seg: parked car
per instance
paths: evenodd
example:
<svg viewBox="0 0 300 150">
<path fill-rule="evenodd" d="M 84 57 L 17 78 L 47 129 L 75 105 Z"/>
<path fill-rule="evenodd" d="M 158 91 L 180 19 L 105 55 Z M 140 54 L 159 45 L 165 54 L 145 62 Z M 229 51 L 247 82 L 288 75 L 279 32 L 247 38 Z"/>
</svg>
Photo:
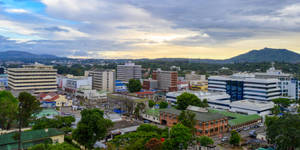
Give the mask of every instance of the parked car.
<svg viewBox="0 0 300 150">
<path fill-rule="evenodd" d="M 246 131 L 250 129 L 250 127 L 246 127 L 242 130 Z"/>
<path fill-rule="evenodd" d="M 223 142 L 225 142 L 229 140 L 229 138 L 225 136 L 226 137 L 224 137 L 220 140 Z"/>
</svg>

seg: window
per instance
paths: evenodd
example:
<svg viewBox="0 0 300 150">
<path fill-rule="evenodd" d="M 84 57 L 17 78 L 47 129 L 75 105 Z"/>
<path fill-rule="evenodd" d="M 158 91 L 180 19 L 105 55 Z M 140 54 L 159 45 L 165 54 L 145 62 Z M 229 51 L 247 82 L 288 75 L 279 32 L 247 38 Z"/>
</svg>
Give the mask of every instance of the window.
<svg viewBox="0 0 300 150">
<path fill-rule="evenodd" d="M 201 127 L 202 126 L 202 122 L 199 122 L 199 126 Z"/>
<path fill-rule="evenodd" d="M 200 129 L 198 131 L 201 135 L 203 131 Z"/>
<path fill-rule="evenodd" d="M 215 121 L 216 124 L 218 124 L 218 121 Z"/>
<path fill-rule="evenodd" d="M 219 131 L 218 130 L 218 128 L 215 128 L 215 132 Z"/>
<path fill-rule="evenodd" d="M 213 123 L 215 122 L 211 121 L 211 125 L 215 124 Z"/>
<path fill-rule="evenodd" d="M 207 122 L 206 125 L 207 126 L 210 124 Z"/>
<path fill-rule="evenodd" d="M 214 129 L 210 129 L 210 133 L 213 133 L 214 131 Z"/>
<path fill-rule="evenodd" d="M 208 130 L 205 130 L 205 134 L 208 134 Z"/>
</svg>

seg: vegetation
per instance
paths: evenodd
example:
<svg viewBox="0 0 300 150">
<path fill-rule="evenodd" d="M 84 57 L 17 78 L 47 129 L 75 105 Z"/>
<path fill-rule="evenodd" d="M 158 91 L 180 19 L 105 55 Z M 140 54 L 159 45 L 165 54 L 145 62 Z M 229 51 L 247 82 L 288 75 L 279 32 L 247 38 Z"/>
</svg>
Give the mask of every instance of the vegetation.
<svg viewBox="0 0 300 150">
<path fill-rule="evenodd" d="M 136 118 L 140 118 L 140 112 L 143 111 L 144 111 L 145 107 L 146 107 L 144 103 L 138 103 L 136 107 L 135 108 L 134 114 Z"/>
<path fill-rule="evenodd" d="M 168 103 L 164 101 L 163 101 L 159 103 L 159 108 L 162 109 L 167 108 L 168 107 Z"/>
<path fill-rule="evenodd" d="M 239 134 L 236 130 L 232 130 L 231 133 L 231 135 L 229 141 L 230 144 L 235 146 L 239 146 L 241 139 L 240 135 Z"/>
<path fill-rule="evenodd" d="M 8 91 L 0 91 L 0 125 L 1 129 L 6 130 L 10 129 L 13 122 L 14 121 L 17 119 L 18 104 L 18 100 Z"/>
<path fill-rule="evenodd" d="M 80 149 L 73 146 L 67 143 L 55 144 L 51 144 L 41 143 L 43 144 L 38 144 L 28 149 L 31 150 L 80 150 Z"/>
<path fill-rule="evenodd" d="M 39 112 L 41 110 L 40 106 L 40 102 L 36 99 L 37 98 L 29 93 L 25 92 L 21 92 L 18 97 L 20 105 L 20 110 L 19 114 L 21 119 L 21 123 L 23 127 L 29 126 L 28 125 L 32 120 L 33 122 L 33 118 L 32 114 Z"/>
<path fill-rule="evenodd" d="M 177 109 L 181 110 L 185 110 L 189 105 L 201 107 L 206 107 L 208 106 L 207 101 L 208 100 L 205 100 L 201 101 L 196 95 L 189 93 L 185 92 L 183 93 L 179 96 L 177 96 Z"/>
<path fill-rule="evenodd" d="M 191 132 L 189 128 L 184 126 L 183 124 L 179 123 L 178 123 L 171 128 L 170 135 L 169 139 L 168 139 L 164 142 L 163 149 L 170 150 L 177 150 L 186 149 L 192 140 L 192 136 Z"/>
<path fill-rule="evenodd" d="M 156 104 L 153 100 L 149 100 L 148 102 L 148 106 L 151 108 Z"/>
<path fill-rule="evenodd" d="M 48 128 L 57 128 L 62 130 L 66 133 L 71 132 L 72 130 L 71 126 L 75 119 L 73 116 L 67 116 L 63 117 L 57 116 L 57 117 L 53 119 L 49 119 L 44 117 L 36 120 L 32 128 L 34 130 Z"/>
<path fill-rule="evenodd" d="M 201 146 L 204 146 L 213 145 L 214 143 L 213 139 L 209 138 L 211 137 L 205 136 L 199 136 L 201 137 L 197 137 L 196 140 L 199 144 L 200 143 Z"/>
<path fill-rule="evenodd" d="M 141 90 L 142 86 L 139 80 L 135 79 L 130 79 L 128 85 L 127 83 L 127 87 L 129 91 L 129 92 L 133 93 L 134 92 L 139 92 Z"/>
<path fill-rule="evenodd" d="M 267 137 L 270 143 L 276 145 L 276 149 L 281 150 L 292 149 L 299 148 L 300 146 L 300 117 L 299 115 L 285 114 L 283 116 L 277 117 L 278 116 L 271 117 L 267 117 L 265 122 L 267 129 L 266 128 Z"/>
<path fill-rule="evenodd" d="M 155 138 L 151 138 L 145 145 L 145 148 L 148 150 L 162 150 L 162 146 L 163 146 L 161 141 L 159 139 Z"/>
<path fill-rule="evenodd" d="M 179 116 L 178 119 L 179 122 L 190 129 L 190 131 L 192 131 L 193 136 L 196 132 L 195 126 L 197 122 L 195 118 L 196 115 L 194 115 L 196 114 L 190 111 L 187 111 L 183 110 Z"/>
<path fill-rule="evenodd" d="M 103 118 L 104 112 L 98 109 L 86 109 L 80 112 L 82 117 L 78 124 L 77 123 L 77 128 L 73 131 L 72 135 L 73 139 L 77 141 L 80 144 L 89 149 L 92 149 L 93 145 L 99 140 L 103 139 L 106 135 L 108 128 L 112 127 L 113 123 L 108 119 Z"/>
</svg>

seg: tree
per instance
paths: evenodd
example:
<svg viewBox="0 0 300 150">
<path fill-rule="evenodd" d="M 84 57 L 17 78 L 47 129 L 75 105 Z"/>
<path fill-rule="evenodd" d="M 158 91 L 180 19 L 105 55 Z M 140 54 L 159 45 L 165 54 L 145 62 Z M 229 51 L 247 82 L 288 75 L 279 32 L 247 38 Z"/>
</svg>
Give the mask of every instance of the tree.
<svg viewBox="0 0 300 150">
<path fill-rule="evenodd" d="M 190 105 L 201 107 L 203 107 L 203 104 L 201 100 L 195 95 L 190 93 L 185 92 L 183 93 L 175 99 L 177 99 L 177 109 L 182 110 L 184 110 Z"/>
<path fill-rule="evenodd" d="M 21 119 L 21 123 L 23 127 L 26 127 L 31 122 L 33 118 L 33 114 L 39 112 L 41 110 L 40 106 L 40 102 L 36 99 L 37 98 L 29 93 L 25 92 L 21 92 L 18 97 L 20 104 L 19 103 L 20 110 L 19 114 Z"/>
<path fill-rule="evenodd" d="M 167 108 L 168 107 L 168 103 L 164 101 L 163 101 L 159 103 L 159 108 L 162 109 Z"/>
<path fill-rule="evenodd" d="M 203 103 L 203 107 L 209 107 L 207 99 L 205 99 L 201 102 Z"/>
<path fill-rule="evenodd" d="M 199 136 L 201 137 L 197 137 L 196 140 L 199 144 L 200 143 L 201 146 L 205 146 L 206 148 L 206 146 L 214 144 L 213 138 L 212 140 L 210 137 L 206 136 Z"/>
<path fill-rule="evenodd" d="M 161 150 L 162 148 L 162 143 L 159 139 L 155 138 L 151 138 L 145 145 L 146 149 L 149 150 Z"/>
<path fill-rule="evenodd" d="M 134 113 L 137 119 L 138 118 L 140 117 L 140 111 L 143 111 L 145 108 L 145 104 L 143 103 L 138 103 L 136 107 L 135 108 L 135 112 Z"/>
<path fill-rule="evenodd" d="M 11 129 L 10 128 L 12 124 L 14 120 L 15 121 L 17 117 L 18 104 L 18 100 L 8 91 L 0 91 L 0 127 L 5 130 Z"/>
<path fill-rule="evenodd" d="M 71 125 L 73 124 L 71 123 L 75 121 L 75 118 L 72 116 L 68 116 L 60 117 L 62 116 L 57 116 L 53 119 L 49 119 L 45 117 L 38 119 L 34 122 L 34 124 L 32 128 L 33 130 L 49 128 L 57 128 L 62 130 L 66 133 L 72 131 Z"/>
<path fill-rule="evenodd" d="M 137 128 L 137 132 L 155 132 L 159 134 L 161 134 L 163 130 L 154 125 L 148 124 L 142 124 Z"/>
<path fill-rule="evenodd" d="M 151 109 L 155 104 L 155 102 L 153 100 L 149 100 L 148 103 L 148 105 Z"/>
<path fill-rule="evenodd" d="M 171 128 L 170 135 L 169 139 L 166 140 L 163 145 L 163 149 L 174 150 L 186 149 L 191 141 L 192 140 L 192 136 L 191 132 L 189 128 L 184 126 L 183 124 L 179 123 L 178 123 Z"/>
<path fill-rule="evenodd" d="M 80 144 L 84 146 L 89 149 L 92 149 L 95 142 L 104 138 L 105 137 L 109 127 L 112 127 L 113 123 L 108 119 L 103 118 L 104 112 L 98 109 L 86 109 L 81 112 L 82 119 L 81 117 L 81 119 L 77 125 L 77 127 L 73 132 L 72 136 L 74 140 L 75 140 Z"/>
<path fill-rule="evenodd" d="M 55 145 L 42 143 L 40 144 L 35 145 L 32 147 L 28 149 L 31 150 L 80 150 L 80 149 L 73 146 L 67 143 L 63 143 L 53 144 Z"/>
<path fill-rule="evenodd" d="M 130 79 L 128 85 L 127 83 L 127 87 L 129 91 L 129 92 L 133 93 L 134 92 L 139 92 L 141 90 L 142 86 L 139 80 L 135 79 Z"/>
<path fill-rule="evenodd" d="M 239 134 L 236 130 L 232 130 L 231 133 L 231 134 L 230 138 L 229 143 L 235 146 L 238 146 L 240 143 L 241 138 Z"/>
<path fill-rule="evenodd" d="M 276 149 L 280 150 L 293 149 L 300 147 L 300 116 L 297 114 L 294 115 L 290 114 L 284 114 L 283 116 L 277 117 L 278 116 L 270 117 L 266 117 L 266 119 L 265 123 L 267 128 L 266 131 L 267 138 L 270 143 L 276 145 Z"/>
<path fill-rule="evenodd" d="M 280 106 L 276 105 L 273 105 L 275 106 L 271 109 L 272 113 L 273 114 L 277 115 L 281 113 Z"/>
<path fill-rule="evenodd" d="M 271 100 L 277 105 L 283 108 L 285 108 L 289 106 L 291 106 L 289 105 L 293 102 L 289 99 L 287 98 L 279 98 Z"/>
<path fill-rule="evenodd" d="M 192 130 L 193 135 L 194 135 L 196 131 L 195 127 L 196 123 L 197 122 L 195 118 L 196 114 L 190 111 L 187 111 L 183 110 L 178 117 L 178 121 L 185 126 L 189 128 L 190 128 L 191 132 Z"/>
</svg>

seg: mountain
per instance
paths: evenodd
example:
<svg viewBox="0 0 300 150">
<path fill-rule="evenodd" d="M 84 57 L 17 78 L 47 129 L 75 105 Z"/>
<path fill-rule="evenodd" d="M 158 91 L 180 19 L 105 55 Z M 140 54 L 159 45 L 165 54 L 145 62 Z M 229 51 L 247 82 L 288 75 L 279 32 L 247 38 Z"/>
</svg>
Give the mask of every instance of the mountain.
<svg viewBox="0 0 300 150">
<path fill-rule="evenodd" d="M 5 61 L 11 61 L 24 60 L 28 60 L 45 59 L 56 59 L 61 57 L 53 56 L 55 55 L 43 54 L 39 55 L 37 54 L 33 54 L 28 52 L 18 51 L 6 51 L 4 52 L 0 52 L 0 60 Z"/>
<path fill-rule="evenodd" d="M 271 61 L 278 62 L 283 62 L 296 63 L 300 62 L 300 54 L 297 53 L 286 49 L 281 49 L 263 48 L 265 49 L 258 50 L 254 50 L 247 52 L 247 53 L 236 56 L 229 59 L 223 60 L 226 62 L 236 62 L 234 63 L 243 62 L 273 62 Z"/>
</svg>

